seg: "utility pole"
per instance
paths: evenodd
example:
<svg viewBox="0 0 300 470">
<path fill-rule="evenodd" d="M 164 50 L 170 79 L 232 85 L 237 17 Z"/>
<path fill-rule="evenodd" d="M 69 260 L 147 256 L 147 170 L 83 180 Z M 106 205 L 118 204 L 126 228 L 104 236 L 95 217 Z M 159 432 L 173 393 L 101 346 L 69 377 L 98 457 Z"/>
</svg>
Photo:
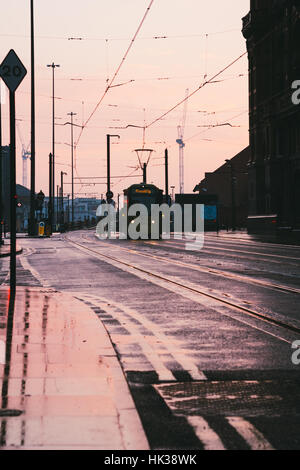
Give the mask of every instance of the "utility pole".
<svg viewBox="0 0 300 470">
<path fill-rule="evenodd" d="M 70 112 L 68 115 L 71 116 L 71 164 L 71 175 L 72 185 L 71 194 L 72 192 L 71 199 L 71 207 L 72 215 L 71 222 L 73 226 L 74 220 L 74 140 L 73 125 L 74 127 L 73 121 L 73 117 L 77 115 L 77 113 Z"/>
<path fill-rule="evenodd" d="M 51 67 L 52 69 L 52 194 L 55 199 L 55 68 L 57 68 L 61 66 L 53 63 L 51 65 L 47 65 L 47 67 Z M 52 218 L 54 218 L 54 223 L 55 221 L 55 204 L 53 204 L 53 209 Z"/>
<path fill-rule="evenodd" d="M 50 234 L 52 234 L 52 229 L 53 219 L 52 215 L 53 213 L 52 206 L 53 208 L 52 193 L 53 189 L 52 180 L 53 173 L 52 168 L 52 155 L 50 152 L 49 157 L 49 192 L 48 211 L 48 218 L 50 229 Z"/>
<path fill-rule="evenodd" d="M 35 71 L 34 36 L 34 0 L 30 0 L 30 6 L 31 28 L 31 175 L 30 198 L 30 212 L 28 228 L 28 235 L 35 235 Z"/>
<path fill-rule="evenodd" d="M 59 208 L 59 200 L 60 202 L 59 193 L 59 185 L 57 185 L 56 188 L 56 217 L 57 215 L 56 225 L 58 225 L 59 219 L 58 220 Z"/>
<path fill-rule="evenodd" d="M 165 149 L 165 191 L 166 203 L 168 203 L 169 191 L 168 173 L 168 149 Z"/>
<path fill-rule="evenodd" d="M 120 136 L 118 135 L 113 135 L 107 134 L 107 192 L 106 196 L 107 200 L 108 200 L 113 198 L 113 195 L 111 191 L 110 182 L 110 141 L 111 137 L 115 137 L 119 139 L 120 139 Z"/>
<path fill-rule="evenodd" d="M 65 172 L 61 171 L 61 222 L 62 226 L 64 223 L 64 192 L 63 185 L 64 187 L 63 180 L 63 176 L 68 174 Z"/>
<path fill-rule="evenodd" d="M 67 214 L 68 225 L 68 229 L 69 231 L 70 217 L 70 203 L 69 205 L 70 199 L 70 195 L 68 194 L 67 196 L 68 200 L 67 205 L 68 203 Z"/>
</svg>

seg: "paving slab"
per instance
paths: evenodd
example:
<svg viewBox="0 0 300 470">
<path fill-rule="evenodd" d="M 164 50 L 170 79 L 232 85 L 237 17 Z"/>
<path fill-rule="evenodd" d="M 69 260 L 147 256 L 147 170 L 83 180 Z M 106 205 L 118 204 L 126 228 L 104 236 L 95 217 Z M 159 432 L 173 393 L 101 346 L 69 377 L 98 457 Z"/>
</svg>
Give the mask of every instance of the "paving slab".
<svg viewBox="0 0 300 470">
<path fill-rule="evenodd" d="M 149 446 L 123 372 L 109 337 L 102 323 L 92 310 L 71 295 L 59 293 L 50 289 L 26 288 L 17 288 L 9 374 L 5 375 L 4 355 L 0 348 L 0 387 L 2 391 L 0 411 L 0 446 L 1 450 L 16 449 L 75 449 L 122 450 L 148 450 Z M 5 326 L 7 318 L 9 290 L 3 286 L 0 290 L 0 317 Z M 6 338 L 6 326 L 0 330 L 0 345 L 4 345 Z M 11 416 L 6 416 L 9 409 Z"/>
</svg>

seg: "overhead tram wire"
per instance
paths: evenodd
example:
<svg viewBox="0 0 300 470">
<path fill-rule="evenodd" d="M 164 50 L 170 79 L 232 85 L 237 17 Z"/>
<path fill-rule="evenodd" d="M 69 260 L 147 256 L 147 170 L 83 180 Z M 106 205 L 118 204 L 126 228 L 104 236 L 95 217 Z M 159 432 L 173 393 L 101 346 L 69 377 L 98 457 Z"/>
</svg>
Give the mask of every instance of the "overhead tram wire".
<svg viewBox="0 0 300 470">
<path fill-rule="evenodd" d="M 196 89 L 192 92 L 187 95 L 184 99 L 177 103 L 177 104 L 147 125 L 146 129 L 152 126 L 161 120 L 170 113 L 188 100 L 205 86 L 205 85 L 210 84 L 225 71 L 227 70 L 240 60 L 243 57 L 247 54 L 247 51 L 246 51 L 220 71 L 208 80 L 207 80 L 203 83 Z"/>
<path fill-rule="evenodd" d="M 119 65 L 112 78 L 108 84 L 102 96 L 94 109 L 82 127 L 82 128 L 76 143 L 75 142 L 75 147 L 79 146 L 78 145 L 84 130 L 98 109 L 108 92 L 113 86 L 113 84 L 121 68 L 126 60 L 129 53 L 140 31 L 149 12 L 155 0 L 151 0 L 141 21 L 136 32 L 131 40 L 130 44 L 125 53 Z"/>
<path fill-rule="evenodd" d="M 235 28 L 231 29 L 220 31 L 198 34 L 197 33 L 193 34 L 173 35 L 161 35 L 142 37 L 138 38 L 141 40 L 155 40 L 176 39 L 180 39 L 202 37 L 217 35 L 222 34 L 226 34 L 234 32 L 240 32 L 240 29 Z M 83 37 L 51 36 L 47 36 L 38 35 L 34 36 L 38 39 L 51 40 L 65 40 L 72 41 L 70 40 L 81 41 L 101 41 L 105 42 L 110 41 L 126 41 L 131 39 L 123 37 L 125 38 L 93 37 Z M 12 37 L 29 38 L 29 35 L 7 34 L 0 34 L 0 37 Z"/>
</svg>

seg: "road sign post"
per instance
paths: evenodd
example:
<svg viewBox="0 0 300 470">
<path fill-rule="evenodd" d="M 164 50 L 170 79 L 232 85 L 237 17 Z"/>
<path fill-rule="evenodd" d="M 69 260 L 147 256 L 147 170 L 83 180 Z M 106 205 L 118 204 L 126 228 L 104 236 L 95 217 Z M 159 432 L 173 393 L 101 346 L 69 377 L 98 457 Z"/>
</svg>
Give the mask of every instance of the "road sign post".
<svg viewBox="0 0 300 470">
<path fill-rule="evenodd" d="M 2 382 L 2 409 L 7 409 L 8 403 L 8 384 L 10 372 L 14 311 L 16 288 L 16 207 L 17 203 L 16 186 L 16 144 L 15 121 L 15 92 L 27 73 L 26 69 L 14 51 L 10 51 L 0 66 L 0 77 L 5 83 L 9 90 L 10 126 L 10 236 L 10 291 L 6 333 L 6 350 L 5 355 L 4 378 Z"/>
<path fill-rule="evenodd" d="M 9 90 L 10 125 L 10 236 L 11 240 L 10 263 L 10 293 L 11 297 L 14 297 L 16 282 L 16 204 L 17 200 L 16 189 L 16 147 L 15 124 L 15 92 L 27 73 L 26 69 L 18 57 L 14 50 L 10 50 L 0 66 L 0 76 L 8 88 Z"/>
</svg>

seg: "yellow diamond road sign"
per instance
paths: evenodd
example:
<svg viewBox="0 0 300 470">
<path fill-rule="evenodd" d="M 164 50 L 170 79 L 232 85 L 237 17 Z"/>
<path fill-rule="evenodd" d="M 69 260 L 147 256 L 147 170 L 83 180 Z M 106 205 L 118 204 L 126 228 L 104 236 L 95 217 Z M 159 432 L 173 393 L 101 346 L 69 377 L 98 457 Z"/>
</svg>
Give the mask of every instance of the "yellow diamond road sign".
<svg viewBox="0 0 300 470">
<path fill-rule="evenodd" d="M 6 57 L 3 61 L 0 67 L 0 76 L 7 86 L 11 92 L 15 92 L 18 87 L 28 72 L 17 55 L 14 50 L 10 50 Z"/>
</svg>

